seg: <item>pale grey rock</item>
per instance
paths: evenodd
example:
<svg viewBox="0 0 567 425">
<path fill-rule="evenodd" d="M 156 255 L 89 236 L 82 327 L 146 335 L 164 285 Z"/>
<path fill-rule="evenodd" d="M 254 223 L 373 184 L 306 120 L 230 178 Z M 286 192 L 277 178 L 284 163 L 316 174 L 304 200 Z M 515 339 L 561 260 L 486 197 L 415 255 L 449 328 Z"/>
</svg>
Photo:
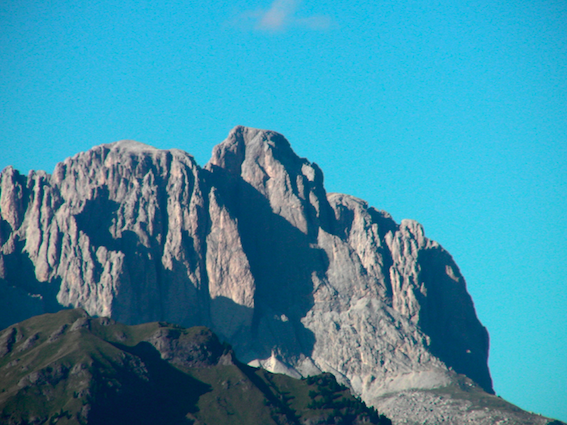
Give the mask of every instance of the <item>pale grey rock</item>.
<svg viewBox="0 0 567 425">
<path fill-rule="evenodd" d="M 551 422 L 549 418 L 524 411 L 494 395 L 485 394 L 472 396 L 468 398 L 464 395 L 452 396 L 446 392 L 432 390 L 426 391 L 413 389 L 386 395 L 373 401 L 378 410 L 389 417 L 395 418 L 395 424 L 421 425 L 435 425 L 440 424 L 463 425 L 469 424 L 482 425 L 545 425 Z"/>
<path fill-rule="evenodd" d="M 33 348 L 39 339 L 39 333 L 35 333 L 28 338 L 18 347 L 17 352 L 25 351 L 30 349 Z"/>
<path fill-rule="evenodd" d="M 28 206 L 24 218 L 20 217 L 20 202 L 15 190 L 1 190 L 2 219 L 12 228 L 2 247 L 3 273 L 0 278 L 43 298 L 45 311 L 52 311 L 63 306 L 84 307 L 90 314 L 115 317 L 128 323 L 165 319 L 183 323 L 200 321 L 208 313 L 202 311 L 198 293 L 204 289 L 203 278 L 205 271 L 204 241 L 207 225 L 206 202 L 200 192 L 198 169 L 192 157 L 180 150 L 162 151 L 134 142 L 118 142 L 114 144 L 100 146 L 59 163 L 51 177 L 41 172 L 29 174 L 26 188 L 12 169 L 2 172 L 2 184 L 17 182 Z M 28 274 L 24 279 L 16 275 L 23 267 Z"/>
<path fill-rule="evenodd" d="M 268 370 L 274 373 L 283 374 L 290 376 L 294 378 L 298 379 L 304 376 L 303 373 L 299 372 L 296 367 L 290 365 L 284 361 L 274 352 L 269 358 L 260 360 L 261 359 L 256 359 L 249 362 L 248 365 L 255 367 L 260 367 L 264 369 Z M 321 373 L 321 370 L 315 367 L 312 374 L 315 375 Z M 308 376 L 309 374 L 305 375 Z"/>
<path fill-rule="evenodd" d="M 238 127 L 232 131 L 228 139 L 214 149 L 212 158 L 206 168 L 229 181 L 224 193 L 230 201 L 243 235 L 249 238 L 246 248 L 256 279 L 259 293 L 265 285 L 267 297 L 257 294 L 257 304 L 262 300 L 265 314 L 255 312 L 261 338 L 270 347 L 269 335 L 277 334 L 286 344 L 276 343 L 265 358 L 257 358 L 258 364 L 267 365 L 276 353 L 291 366 L 300 361 L 300 354 L 307 354 L 320 370 L 331 370 L 366 399 L 382 393 L 419 385 L 430 387 L 447 383 L 452 373 L 440 359 L 432 355 L 429 349 L 430 338 L 420 330 L 422 302 L 428 290 L 421 272 L 421 257 L 424 252 L 442 248 L 426 238 L 420 224 L 405 219 L 398 227 L 388 214 L 369 208 L 365 202 L 346 195 L 334 194 L 327 196 L 324 190 L 322 174 L 317 166 L 295 155 L 284 138 L 276 133 Z M 285 288 L 291 285 L 296 292 L 291 295 L 301 299 L 301 289 L 305 290 L 303 307 L 297 302 L 286 304 Z M 472 325 L 483 338 L 486 334 L 472 308 Z M 286 325 L 305 338 L 287 338 Z M 259 352 L 241 350 L 240 355 L 252 357 Z M 283 314 L 292 319 L 286 324 L 276 319 Z M 274 241 L 284 248 L 283 253 L 270 245 Z M 480 345 L 479 350 L 486 358 L 488 347 Z M 470 303 L 466 296 L 452 301 Z M 490 377 L 482 383 L 491 391 Z M 271 301 L 269 294 L 276 294 L 278 299 Z M 285 246 L 291 234 L 294 242 Z"/>
<path fill-rule="evenodd" d="M 81 317 L 76 320 L 72 325 L 70 331 L 76 331 L 82 329 L 90 329 L 90 318 L 85 316 L 86 317 Z"/>
<path fill-rule="evenodd" d="M 493 410 L 473 417 L 458 399 L 439 404 L 435 390 L 449 387 L 465 374 L 487 392 L 494 392 L 487 364 L 488 333 L 478 320 L 464 280 L 449 253 L 426 237 L 421 225 L 409 219 L 397 224 L 388 213 L 372 208 L 364 201 L 345 194 L 327 194 L 319 166 L 295 155 L 288 141 L 279 133 L 237 126 L 214 150 L 210 161 L 201 169 L 190 155 L 180 150 L 161 150 L 130 140 L 99 146 L 58 163 L 52 175 L 39 171 L 23 176 L 9 166 L 0 175 L 0 296 L 0 306 L 18 304 L 18 312 L 0 314 L 4 327 L 31 315 L 67 307 L 82 307 L 93 316 L 106 316 L 131 324 L 161 320 L 186 326 L 206 325 L 232 344 L 238 357 L 251 364 L 296 377 L 329 371 L 366 401 L 392 415 L 396 423 L 446 420 L 453 424 L 502 417 L 514 420 L 508 411 Z M 174 334 L 156 334 L 150 341 L 165 358 L 174 357 L 181 340 Z M 195 348 L 185 347 L 177 361 L 191 363 Z M 87 326 L 86 321 L 77 321 L 71 330 Z M 421 404 L 429 406 L 433 414 L 422 413 Z M 403 415 L 395 406 L 405 406 Z"/>
<path fill-rule="evenodd" d="M 255 284 L 247 257 L 243 249 L 237 224 L 219 198 L 218 192 L 213 186 L 209 194 L 210 231 L 206 238 L 206 266 L 211 307 L 211 317 L 212 325 L 215 329 L 219 329 L 226 338 L 231 339 L 239 332 L 247 332 L 252 324 L 254 306 Z"/>
<path fill-rule="evenodd" d="M 13 346 L 16 341 L 17 336 L 18 332 L 14 326 L 3 331 L 0 335 L 0 358 L 11 352 Z"/>
<path fill-rule="evenodd" d="M 51 333 L 47 341 L 47 342 L 52 343 L 57 341 L 64 335 L 68 328 L 68 326 L 69 325 L 65 324 L 60 327 Z"/>
</svg>

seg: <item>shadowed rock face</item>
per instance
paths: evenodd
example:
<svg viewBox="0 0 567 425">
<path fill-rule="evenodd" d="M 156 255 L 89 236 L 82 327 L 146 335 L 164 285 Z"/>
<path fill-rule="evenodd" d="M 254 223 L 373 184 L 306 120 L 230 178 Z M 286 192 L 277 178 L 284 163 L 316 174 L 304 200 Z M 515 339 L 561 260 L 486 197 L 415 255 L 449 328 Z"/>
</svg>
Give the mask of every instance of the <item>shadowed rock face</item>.
<svg viewBox="0 0 567 425">
<path fill-rule="evenodd" d="M 319 166 L 296 155 L 282 134 L 237 126 L 225 141 L 214 148 L 211 160 L 201 169 L 188 153 L 177 150 L 159 150 L 130 140 L 99 146 L 59 163 L 51 176 L 43 172 L 31 172 L 26 178 L 8 166 L 0 176 L 0 326 L 4 327 L 30 316 L 67 307 L 83 307 L 90 315 L 109 316 L 129 324 L 162 320 L 187 326 L 206 325 L 231 343 L 240 359 L 296 376 L 328 371 L 371 403 L 378 403 L 382 394 L 414 388 L 435 388 L 452 382 L 456 372 L 468 376 L 488 392 L 494 392 L 487 365 L 488 334 L 478 320 L 464 280 L 452 258 L 439 244 L 426 238 L 422 226 L 409 219 L 397 224 L 388 213 L 369 207 L 365 201 L 343 194 L 326 194 Z"/>
</svg>

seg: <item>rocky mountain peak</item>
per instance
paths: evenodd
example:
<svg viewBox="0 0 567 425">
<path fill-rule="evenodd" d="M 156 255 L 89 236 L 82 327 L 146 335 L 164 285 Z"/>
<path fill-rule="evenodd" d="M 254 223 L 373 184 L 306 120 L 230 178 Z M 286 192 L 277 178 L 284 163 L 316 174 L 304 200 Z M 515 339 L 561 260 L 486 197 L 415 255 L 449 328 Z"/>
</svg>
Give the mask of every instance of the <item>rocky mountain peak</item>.
<svg viewBox="0 0 567 425">
<path fill-rule="evenodd" d="M 284 136 L 275 132 L 255 129 L 239 126 L 232 130 L 227 139 L 214 148 L 212 157 L 205 168 L 222 175 L 228 173 L 232 178 L 221 178 L 230 181 L 230 187 L 225 188 L 234 194 L 234 205 L 242 205 L 242 211 L 250 201 L 249 197 L 257 193 L 268 202 L 273 213 L 282 217 L 305 234 L 315 234 L 321 220 L 326 221 L 331 210 L 328 203 L 323 185 L 323 174 L 317 165 L 297 156 Z M 257 200 L 261 203 L 266 201 Z"/>
<path fill-rule="evenodd" d="M 233 174 L 240 175 L 242 171 L 241 166 L 246 160 L 251 161 L 262 159 L 267 155 L 273 156 L 274 151 L 279 152 L 281 157 L 296 157 L 288 141 L 281 134 L 268 130 L 264 130 L 241 126 L 238 126 L 231 130 L 227 138 L 213 149 L 212 157 L 208 164 L 220 167 Z"/>
<path fill-rule="evenodd" d="M 117 150 L 131 152 L 154 152 L 158 150 L 158 149 L 150 145 L 145 144 L 134 140 L 121 140 L 119 141 L 103 145 L 111 150 Z"/>
<path fill-rule="evenodd" d="M 131 324 L 161 320 L 186 326 L 205 325 L 231 343 L 240 359 L 301 377 L 328 370 L 369 403 L 380 406 L 387 394 L 436 388 L 452 383 L 458 374 L 464 374 L 487 392 L 493 392 L 488 365 L 488 334 L 478 319 L 464 279 L 448 251 L 426 237 L 423 227 L 411 219 L 396 223 L 390 215 L 353 196 L 325 192 L 323 173 L 317 165 L 295 154 L 286 138 L 279 133 L 238 126 L 231 131 L 226 140 L 214 148 L 211 160 L 201 169 L 190 154 L 179 150 L 161 150 L 129 140 L 99 146 L 58 163 L 52 175 L 33 171 L 26 177 L 9 167 L 0 174 L 0 318 L 3 327 L 32 315 L 68 307 L 83 307 L 90 315 L 107 316 Z"/>
</svg>

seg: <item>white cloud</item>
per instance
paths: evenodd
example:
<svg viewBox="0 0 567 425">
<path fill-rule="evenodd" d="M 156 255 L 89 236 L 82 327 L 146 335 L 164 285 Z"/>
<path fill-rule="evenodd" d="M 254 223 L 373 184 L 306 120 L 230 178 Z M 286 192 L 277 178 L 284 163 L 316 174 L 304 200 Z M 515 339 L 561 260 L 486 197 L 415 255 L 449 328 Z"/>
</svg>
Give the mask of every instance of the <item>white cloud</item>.
<svg viewBox="0 0 567 425">
<path fill-rule="evenodd" d="M 238 19 L 237 25 L 246 28 L 251 28 L 262 31 L 275 32 L 279 32 L 294 27 L 306 28 L 314 30 L 324 30 L 329 29 L 333 23 L 331 17 L 320 15 L 304 17 L 295 15 L 301 4 L 301 0 L 274 0 L 268 9 L 247 12 L 241 15 Z"/>
<path fill-rule="evenodd" d="M 270 8 L 262 14 L 261 14 L 257 23 L 257 28 L 267 30 L 281 30 L 290 24 L 291 24 L 294 19 L 294 15 L 299 5 L 299 0 L 274 0 Z"/>
</svg>

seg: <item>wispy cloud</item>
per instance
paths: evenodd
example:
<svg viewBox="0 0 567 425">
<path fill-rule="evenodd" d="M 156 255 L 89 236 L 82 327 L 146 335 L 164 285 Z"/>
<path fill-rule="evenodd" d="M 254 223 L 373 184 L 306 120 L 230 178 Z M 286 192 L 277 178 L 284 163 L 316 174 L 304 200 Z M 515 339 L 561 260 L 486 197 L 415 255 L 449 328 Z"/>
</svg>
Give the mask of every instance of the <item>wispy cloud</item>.
<svg viewBox="0 0 567 425">
<path fill-rule="evenodd" d="M 244 28 L 270 32 L 281 32 L 291 28 L 305 28 L 313 30 L 327 30 L 333 26 L 333 20 L 328 16 L 323 15 L 305 16 L 298 15 L 297 13 L 301 5 L 301 0 L 274 0 L 268 9 L 264 9 L 246 12 L 240 15 L 237 20 L 236 25 Z"/>
</svg>

